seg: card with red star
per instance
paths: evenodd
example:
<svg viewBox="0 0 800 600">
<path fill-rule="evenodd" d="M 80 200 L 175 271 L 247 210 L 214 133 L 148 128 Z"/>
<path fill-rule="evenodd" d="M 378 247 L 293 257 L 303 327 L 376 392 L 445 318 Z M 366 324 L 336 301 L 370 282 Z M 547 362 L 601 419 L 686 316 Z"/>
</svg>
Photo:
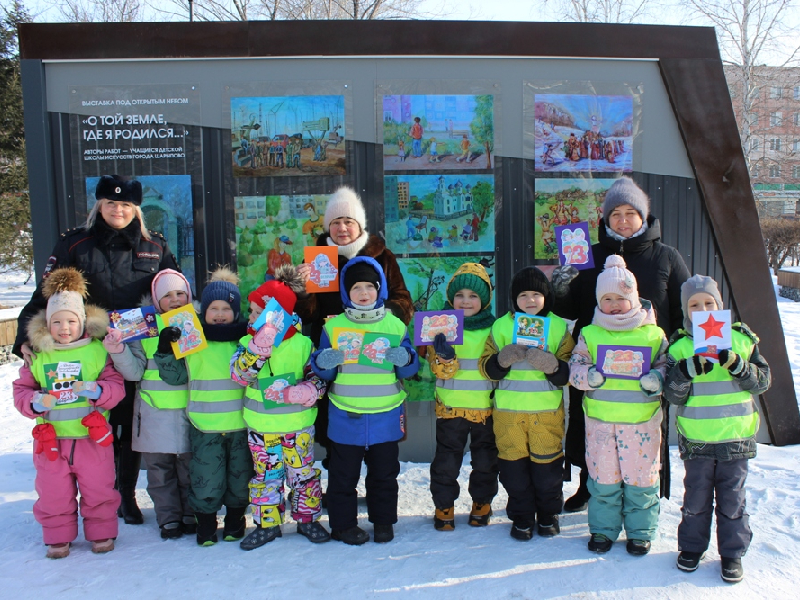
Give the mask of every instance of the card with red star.
<svg viewBox="0 0 800 600">
<path fill-rule="evenodd" d="M 692 313 L 693 337 L 695 353 L 704 356 L 714 362 L 718 362 L 719 351 L 732 348 L 731 327 L 732 318 L 730 310 L 718 310 L 716 311 L 700 311 Z"/>
</svg>

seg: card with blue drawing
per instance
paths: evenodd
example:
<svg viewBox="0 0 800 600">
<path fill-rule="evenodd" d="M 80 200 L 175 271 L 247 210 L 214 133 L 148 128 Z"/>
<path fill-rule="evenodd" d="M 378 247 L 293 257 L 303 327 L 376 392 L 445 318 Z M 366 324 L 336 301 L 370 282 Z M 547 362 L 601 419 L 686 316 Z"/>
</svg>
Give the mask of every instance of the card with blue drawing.
<svg viewBox="0 0 800 600">
<path fill-rule="evenodd" d="M 589 225 L 587 222 L 579 222 L 555 227 L 555 233 L 559 255 L 559 263 L 562 265 L 570 265 L 579 270 L 594 268 L 593 255 L 591 251 Z"/>
<path fill-rule="evenodd" d="M 297 319 L 292 315 L 285 311 L 275 298 L 271 298 L 253 325 L 253 329 L 256 331 L 252 341 L 257 346 L 264 349 L 264 354 L 268 355 L 272 347 L 277 348 L 283 340 L 289 328 L 295 325 Z"/>
<path fill-rule="evenodd" d="M 309 279 L 306 284 L 306 292 L 311 293 L 339 291 L 338 251 L 336 247 L 318 246 L 307 247 L 304 247 L 304 261 L 310 265 L 309 275 Z"/>
<path fill-rule="evenodd" d="M 161 316 L 164 327 L 178 327 L 181 331 L 180 337 L 176 342 L 172 342 L 172 348 L 176 358 L 180 359 L 187 355 L 201 351 L 207 347 L 207 342 L 200 322 L 192 304 L 186 305 L 164 313 Z"/>
<path fill-rule="evenodd" d="M 512 343 L 528 346 L 532 346 L 546 349 L 547 337 L 549 332 L 550 318 L 518 312 L 514 316 L 514 322 L 512 336 Z"/>
<path fill-rule="evenodd" d="M 154 337 L 158 337 L 159 332 L 156 321 L 156 313 L 154 306 L 109 311 L 109 322 L 111 327 L 122 332 L 122 342 L 127 342 Z"/>
<path fill-rule="evenodd" d="M 389 371 L 394 368 L 394 364 L 385 360 L 385 354 L 388 349 L 392 347 L 398 347 L 402 340 L 400 336 L 381 333 L 370 332 L 365 334 L 362 341 L 361 351 L 358 357 L 357 363 L 363 365 L 374 367 Z"/>
<path fill-rule="evenodd" d="M 276 404 L 285 404 L 285 392 L 287 388 L 296 384 L 296 376 L 292 373 L 287 373 L 274 376 L 258 379 L 259 389 L 262 395 L 263 404 L 267 409 L 275 407 Z"/>
</svg>

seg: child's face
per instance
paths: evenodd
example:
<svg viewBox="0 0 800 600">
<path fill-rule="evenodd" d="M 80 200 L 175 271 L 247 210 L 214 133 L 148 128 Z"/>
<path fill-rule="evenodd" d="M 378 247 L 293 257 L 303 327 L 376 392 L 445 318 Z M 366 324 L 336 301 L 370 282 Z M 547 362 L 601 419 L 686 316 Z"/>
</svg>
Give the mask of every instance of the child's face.
<svg viewBox="0 0 800 600">
<path fill-rule="evenodd" d="M 705 292 L 698 292 L 689 298 L 687 305 L 688 315 L 690 321 L 694 312 L 705 311 L 711 311 L 718 310 L 719 308 L 713 296 Z"/>
<path fill-rule="evenodd" d="M 52 314 L 50 321 L 49 331 L 54 340 L 60 344 L 67 344 L 79 339 L 82 333 L 80 322 L 77 315 L 70 311 L 62 310 Z"/>
<path fill-rule="evenodd" d="M 264 309 L 255 302 L 251 301 L 249 306 L 250 314 L 248 321 L 249 325 L 253 325 L 262 313 Z M 268 303 L 271 298 L 265 298 L 265 302 Z"/>
<path fill-rule="evenodd" d="M 621 314 L 629 312 L 632 307 L 631 301 L 618 294 L 612 293 L 608 293 L 603 296 L 600 301 L 599 306 L 602 313 L 611 315 L 616 314 Z"/>
<path fill-rule="evenodd" d="M 527 314 L 533 315 L 537 314 L 544 307 L 545 297 L 541 292 L 529 290 L 521 292 L 516 299 L 517 306 L 519 310 Z"/>
<path fill-rule="evenodd" d="M 458 291 L 455 295 L 453 301 L 454 310 L 463 310 L 465 317 L 473 316 L 479 312 L 481 308 L 481 302 L 480 298 L 473 290 L 465 288 Z"/>
<path fill-rule="evenodd" d="M 228 302 L 221 300 L 214 300 L 208 307 L 205 314 L 206 323 L 213 324 L 228 324 L 233 323 L 234 317 L 234 311 Z"/>
<path fill-rule="evenodd" d="M 162 313 L 184 306 L 188 303 L 188 294 L 183 290 L 171 290 L 159 300 L 159 307 Z"/>
<path fill-rule="evenodd" d="M 349 294 L 349 298 L 354 305 L 363 306 L 371 305 L 377 301 L 378 292 L 375 286 L 370 282 L 356 282 L 351 288 Z"/>
</svg>

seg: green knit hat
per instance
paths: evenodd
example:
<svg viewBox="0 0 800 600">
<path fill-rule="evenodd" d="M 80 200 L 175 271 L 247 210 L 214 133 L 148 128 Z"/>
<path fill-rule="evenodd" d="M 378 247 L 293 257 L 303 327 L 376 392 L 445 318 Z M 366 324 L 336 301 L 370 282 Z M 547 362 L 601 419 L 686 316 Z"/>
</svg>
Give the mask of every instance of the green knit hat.
<svg viewBox="0 0 800 600">
<path fill-rule="evenodd" d="M 462 289 L 469 289 L 477 294 L 481 301 L 481 306 L 483 310 L 490 305 L 492 296 L 491 281 L 484 267 L 477 263 L 465 263 L 458 269 L 449 282 L 447 286 L 446 292 L 448 300 L 452 306 L 456 292 Z"/>
</svg>

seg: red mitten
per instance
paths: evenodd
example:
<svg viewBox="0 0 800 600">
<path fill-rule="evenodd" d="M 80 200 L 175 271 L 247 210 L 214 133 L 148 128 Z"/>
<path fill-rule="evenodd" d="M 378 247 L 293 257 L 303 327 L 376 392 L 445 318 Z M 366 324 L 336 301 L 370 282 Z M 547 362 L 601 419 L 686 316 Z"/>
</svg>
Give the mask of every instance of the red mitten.
<svg viewBox="0 0 800 600">
<path fill-rule="evenodd" d="M 102 447 L 108 447 L 113 441 L 113 435 L 111 429 L 103 415 L 100 412 L 94 411 L 87 415 L 81 420 L 81 424 L 88 429 L 89 437 Z"/>
<path fill-rule="evenodd" d="M 32 431 L 32 437 L 36 440 L 35 453 L 40 455 L 43 451 L 47 459 L 53 461 L 58 460 L 59 452 L 56 440 L 56 433 L 53 425 L 49 423 L 37 424 Z"/>
</svg>

